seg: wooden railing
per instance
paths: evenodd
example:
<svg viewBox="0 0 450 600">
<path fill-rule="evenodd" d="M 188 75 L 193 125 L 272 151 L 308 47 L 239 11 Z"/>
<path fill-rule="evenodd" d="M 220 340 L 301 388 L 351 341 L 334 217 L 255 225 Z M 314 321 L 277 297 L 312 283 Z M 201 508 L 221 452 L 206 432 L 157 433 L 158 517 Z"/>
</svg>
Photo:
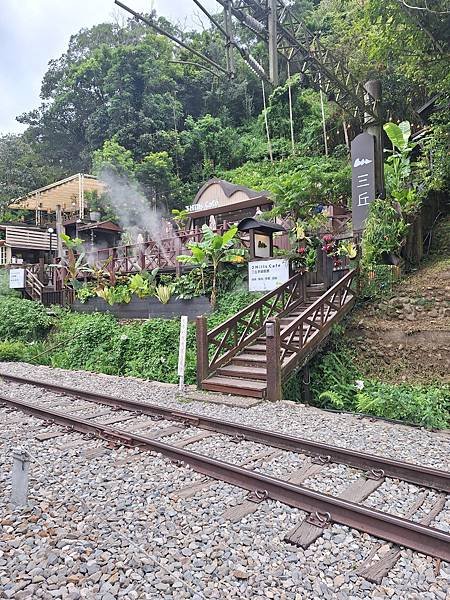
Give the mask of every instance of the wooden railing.
<svg viewBox="0 0 450 600">
<path fill-rule="evenodd" d="M 25 288 L 27 292 L 32 299 L 37 301 L 41 301 L 43 293 L 44 286 L 37 275 L 33 271 L 26 267 L 25 272 Z"/>
<path fill-rule="evenodd" d="M 202 316 L 197 318 L 197 374 L 199 386 L 202 381 L 230 359 L 252 341 L 259 337 L 263 332 L 267 320 L 274 315 L 281 317 L 306 299 L 306 286 L 307 274 L 300 272 L 295 275 L 284 284 L 260 298 L 208 333 L 206 317 Z"/>
<path fill-rule="evenodd" d="M 198 242 L 202 240 L 202 231 L 197 228 L 189 231 L 180 231 L 177 235 L 157 240 L 151 240 L 137 244 L 120 246 L 87 252 L 87 258 L 90 265 L 99 268 L 104 268 L 109 271 L 113 283 L 117 275 L 135 273 L 144 270 L 150 271 L 156 268 L 161 269 L 180 269 L 180 264 L 177 260 L 177 256 L 181 254 L 191 254 L 187 246 L 189 242 Z M 216 233 L 222 234 L 229 227 L 225 224 L 216 229 Z"/>
<path fill-rule="evenodd" d="M 352 270 L 345 275 L 291 323 L 281 330 L 278 316 L 267 321 L 266 328 L 267 395 L 268 400 L 281 400 L 281 384 L 294 369 L 298 367 L 329 333 L 334 322 L 341 319 L 353 306 L 355 299 L 355 294 L 350 288 L 356 271 Z"/>
<path fill-rule="evenodd" d="M 45 306 L 55 305 L 64 306 L 71 306 L 75 299 L 75 290 L 67 287 L 59 290 L 44 289 L 41 301 Z"/>
</svg>

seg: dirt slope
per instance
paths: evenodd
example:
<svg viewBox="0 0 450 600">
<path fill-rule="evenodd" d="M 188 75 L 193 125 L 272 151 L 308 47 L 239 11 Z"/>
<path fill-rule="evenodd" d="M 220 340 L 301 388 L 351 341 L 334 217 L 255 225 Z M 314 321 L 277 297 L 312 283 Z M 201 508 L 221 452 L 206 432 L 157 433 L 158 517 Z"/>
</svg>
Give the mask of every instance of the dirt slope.
<svg viewBox="0 0 450 600">
<path fill-rule="evenodd" d="M 354 312 L 348 334 L 356 346 L 358 357 L 358 365 L 367 376 L 394 382 L 450 382 L 450 217 L 439 224 L 435 232 L 430 256 L 420 270 L 412 273 L 397 285 L 390 296 L 378 304 L 372 304 Z"/>
</svg>

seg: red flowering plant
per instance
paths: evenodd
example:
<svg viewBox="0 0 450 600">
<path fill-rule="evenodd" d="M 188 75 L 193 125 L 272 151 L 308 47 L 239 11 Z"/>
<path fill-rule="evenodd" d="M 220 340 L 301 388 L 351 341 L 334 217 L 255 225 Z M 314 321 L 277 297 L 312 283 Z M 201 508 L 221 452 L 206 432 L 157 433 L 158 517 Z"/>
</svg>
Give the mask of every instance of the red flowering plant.
<svg viewBox="0 0 450 600">
<path fill-rule="evenodd" d="M 341 260 L 339 256 L 338 245 L 332 234 L 327 234 L 322 237 L 322 250 L 326 255 L 330 257 L 334 257 L 334 266 L 337 267 L 341 266 Z"/>
<path fill-rule="evenodd" d="M 316 252 L 315 248 L 311 244 L 306 246 L 301 246 L 296 249 L 295 254 L 292 258 L 292 264 L 295 269 L 300 269 L 304 270 L 313 271 L 315 267 L 316 259 Z"/>
<path fill-rule="evenodd" d="M 329 234 L 327 234 L 323 236 L 322 241 L 322 250 L 329 256 L 334 256 L 336 253 L 337 247 L 333 235 Z"/>
</svg>

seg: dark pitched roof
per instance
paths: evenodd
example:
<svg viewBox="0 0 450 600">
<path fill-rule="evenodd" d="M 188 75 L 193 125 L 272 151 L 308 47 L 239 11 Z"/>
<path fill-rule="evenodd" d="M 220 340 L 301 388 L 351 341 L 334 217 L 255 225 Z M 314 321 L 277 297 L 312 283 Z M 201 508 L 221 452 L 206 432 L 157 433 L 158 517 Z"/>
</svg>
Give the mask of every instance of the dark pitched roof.
<svg viewBox="0 0 450 600">
<path fill-rule="evenodd" d="M 262 197 L 269 197 L 269 191 L 256 191 L 242 185 L 234 184 L 224 180 L 214 178 L 209 180 L 200 188 L 195 197 L 193 203 L 196 204 L 203 193 L 207 188 L 214 184 L 219 184 L 227 198 L 229 198 L 235 193 L 239 191 L 243 192 L 247 194 L 249 198 Z"/>
<path fill-rule="evenodd" d="M 283 232 L 287 230 L 283 226 L 278 224 L 265 221 L 260 221 L 250 217 L 249 218 L 245 218 L 239 222 L 238 227 L 238 231 L 248 231 L 253 229 L 261 231 L 265 233 L 269 233 L 283 231 Z"/>
<path fill-rule="evenodd" d="M 102 222 L 97 222 L 85 224 L 78 227 L 78 231 L 88 230 L 93 229 L 108 230 L 118 232 L 123 232 L 122 228 L 117 225 L 111 221 L 104 221 Z"/>
</svg>

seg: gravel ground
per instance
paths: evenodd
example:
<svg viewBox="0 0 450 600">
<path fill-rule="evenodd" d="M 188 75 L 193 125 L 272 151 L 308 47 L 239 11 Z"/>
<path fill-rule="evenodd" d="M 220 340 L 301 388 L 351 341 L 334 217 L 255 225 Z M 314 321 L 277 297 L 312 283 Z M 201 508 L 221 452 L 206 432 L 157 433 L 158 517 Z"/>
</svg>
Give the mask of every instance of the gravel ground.
<svg viewBox="0 0 450 600">
<path fill-rule="evenodd" d="M 381 541 L 343 526 L 332 525 L 307 551 L 284 543 L 284 535 L 305 517 L 302 512 L 271 501 L 262 502 L 256 511 L 235 524 L 223 519 L 223 511 L 245 499 L 247 492 L 217 481 L 190 498 L 178 498 L 176 492 L 202 479 L 188 468 L 179 468 L 157 454 L 127 449 L 110 449 L 104 441 L 73 433 L 40 442 L 33 435 L 63 429 L 6 409 L 0 409 L 1 437 L 0 470 L 0 598 L 127 599 L 273 598 L 279 600 L 392 598 L 400 600 L 446 599 L 450 578 L 450 565 L 410 551 L 402 551 L 400 560 L 380 585 L 370 583 L 354 573 L 357 567 Z M 335 431 L 334 443 L 441 468 L 448 467 L 449 438 L 431 432 L 325 412 L 288 403 L 258 405 L 248 409 L 177 401 L 175 387 L 113 377 L 2 363 L 1 370 L 90 389 L 166 405 L 328 442 Z M 32 457 L 28 508 L 12 510 L 10 503 L 11 450 L 20 445 L 27 449 Z M 394 514 L 405 514 L 418 487 L 388 480 L 365 501 L 380 508 L 392 507 Z M 262 446 L 248 442 L 232 445 L 222 436 L 214 436 L 187 447 L 236 462 L 244 460 Z M 306 483 L 320 490 L 340 490 L 352 470 L 332 464 Z M 285 453 L 258 469 L 279 477 L 300 467 L 305 457 Z M 40 390 L 1 382 L 0 392 L 38 403 L 55 395 Z M 449 501 L 434 525 L 448 531 Z M 183 439 L 199 432 L 194 428 L 166 438 L 165 442 Z M 140 418 L 140 422 L 156 430 L 162 423 Z M 83 410 L 85 402 L 76 400 L 73 405 Z M 425 513 L 435 497 L 432 491 Z"/>
</svg>

